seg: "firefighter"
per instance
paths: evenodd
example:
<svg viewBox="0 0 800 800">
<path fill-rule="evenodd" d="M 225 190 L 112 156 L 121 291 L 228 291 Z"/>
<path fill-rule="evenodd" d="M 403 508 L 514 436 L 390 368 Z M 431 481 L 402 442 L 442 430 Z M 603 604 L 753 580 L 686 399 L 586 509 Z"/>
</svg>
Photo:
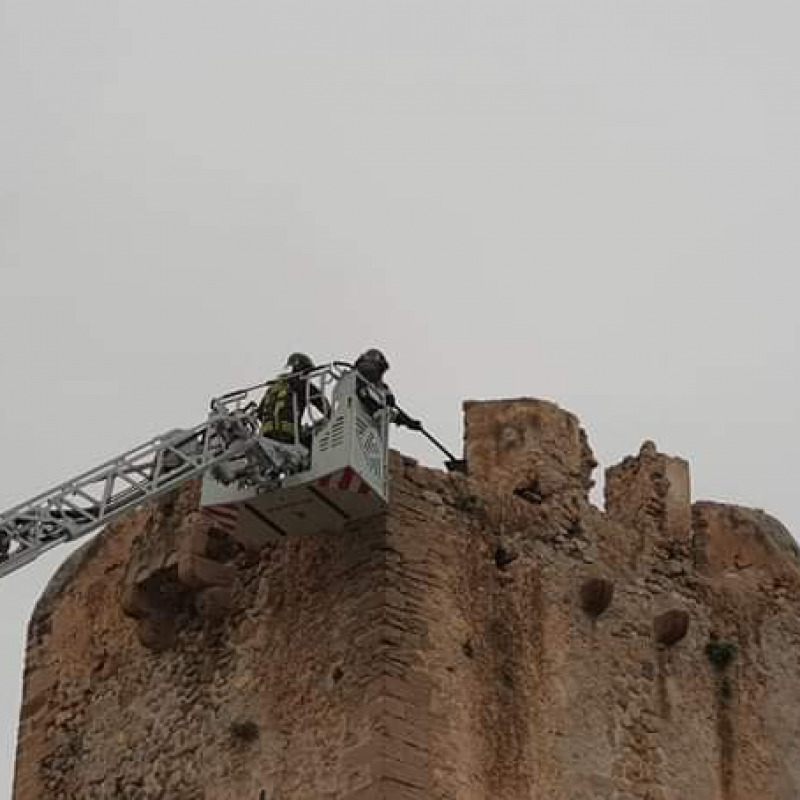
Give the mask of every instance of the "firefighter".
<svg viewBox="0 0 800 800">
<path fill-rule="evenodd" d="M 307 354 L 297 352 L 290 355 L 287 360 L 285 371 L 269 386 L 258 407 L 257 415 L 261 423 L 260 434 L 265 437 L 286 444 L 293 444 L 298 441 L 306 446 L 310 444 L 308 434 L 301 429 L 302 420 L 309 402 L 326 417 L 329 412 L 329 405 L 318 388 L 309 382 L 309 374 L 315 367 L 313 361 Z"/>
<path fill-rule="evenodd" d="M 373 416 L 382 406 L 380 395 L 373 390 L 377 388 L 385 396 L 385 407 L 389 409 L 391 421 L 400 426 L 406 427 L 414 431 L 422 431 L 422 425 L 420 421 L 411 417 L 396 406 L 395 397 L 383 378 L 389 367 L 388 361 L 380 350 L 372 348 L 367 350 L 358 357 L 354 365 L 355 369 L 364 380 L 358 380 L 357 394 L 362 403 L 369 413 Z"/>
</svg>

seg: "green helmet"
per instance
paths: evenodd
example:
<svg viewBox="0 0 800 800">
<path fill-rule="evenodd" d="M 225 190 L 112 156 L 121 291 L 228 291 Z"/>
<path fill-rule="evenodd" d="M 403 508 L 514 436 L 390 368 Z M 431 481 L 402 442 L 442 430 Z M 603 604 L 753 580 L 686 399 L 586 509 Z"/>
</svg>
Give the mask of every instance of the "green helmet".
<svg viewBox="0 0 800 800">
<path fill-rule="evenodd" d="M 308 355 L 298 352 L 293 353 L 287 358 L 286 367 L 291 369 L 292 372 L 300 372 L 310 370 L 314 368 L 314 362 Z"/>
</svg>

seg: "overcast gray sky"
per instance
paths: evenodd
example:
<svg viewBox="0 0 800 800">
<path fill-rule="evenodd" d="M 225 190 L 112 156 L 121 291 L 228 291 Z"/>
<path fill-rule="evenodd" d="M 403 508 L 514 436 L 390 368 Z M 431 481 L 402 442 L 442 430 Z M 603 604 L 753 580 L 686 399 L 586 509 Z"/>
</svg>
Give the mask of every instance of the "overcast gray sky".
<svg viewBox="0 0 800 800">
<path fill-rule="evenodd" d="M 375 343 L 389 353 L 398 397 L 454 447 L 458 446 L 461 399 L 529 394 L 553 399 L 580 414 L 604 467 L 635 450 L 645 437 L 692 462 L 696 497 L 730 500 L 765 508 L 800 531 L 795 469 L 800 455 L 797 293 L 800 107 L 797 3 L 489 0 L 365 0 L 273 2 L 0 0 L 0 376 L 4 390 L 0 435 L 0 507 L 4 508 L 160 431 L 201 420 L 210 395 L 264 378 L 293 349 L 307 349 L 320 359 L 351 356 Z M 64 554 L 59 552 L 0 585 L 0 796 L 9 798 L 25 626 L 35 599 Z M 433 462 L 436 456 L 407 433 L 394 443 Z"/>
</svg>

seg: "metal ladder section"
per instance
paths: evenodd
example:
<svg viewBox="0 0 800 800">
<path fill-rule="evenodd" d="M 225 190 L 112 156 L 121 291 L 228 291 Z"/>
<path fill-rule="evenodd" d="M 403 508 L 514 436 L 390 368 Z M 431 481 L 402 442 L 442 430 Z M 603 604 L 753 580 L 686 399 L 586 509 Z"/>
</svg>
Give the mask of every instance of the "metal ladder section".
<svg viewBox="0 0 800 800">
<path fill-rule="evenodd" d="M 220 462 L 241 457 L 258 438 L 259 422 L 256 416 L 256 399 L 273 382 L 265 382 L 248 388 L 223 395 L 211 401 L 211 413 L 205 422 L 190 429 L 175 430 L 159 436 L 106 462 L 99 466 L 0 514 L 0 578 L 16 571 L 58 545 L 82 538 L 124 514 L 166 493 L 199 476 Z M 352 366 L 344 362 L 334 362 L 311 371 L 306 377 L 306 392 L 317 391 L 329 396 L 334 386 Z"/>
<path fill-rule="evenodd" d="M 123 514 L 178 487 L 221 461 L 241 453 L 257 431 L 257 422 L 252 414 L 241 412 L 230 414 L 218 409 L 206 422 L 191 429 L 171 432 L 157 437 L 103 464 L 13 508 L 0 515 L 0 578 L 21 568 L 58 545 L 84 537 Z"/>
</svg>

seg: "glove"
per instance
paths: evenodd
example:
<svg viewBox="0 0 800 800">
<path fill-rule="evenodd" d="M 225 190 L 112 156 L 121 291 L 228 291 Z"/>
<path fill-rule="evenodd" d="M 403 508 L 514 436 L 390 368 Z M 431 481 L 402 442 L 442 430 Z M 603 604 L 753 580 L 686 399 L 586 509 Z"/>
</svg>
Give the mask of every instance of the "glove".
<svg viewBox="0 0 800 800">
<path fill-rule="evenodd" d="M 422 425 L 421 421 L 413 418 L 407 417 L 403 423 L 408 429 L 418 432 L 422 430 Z"/>
</svg>

